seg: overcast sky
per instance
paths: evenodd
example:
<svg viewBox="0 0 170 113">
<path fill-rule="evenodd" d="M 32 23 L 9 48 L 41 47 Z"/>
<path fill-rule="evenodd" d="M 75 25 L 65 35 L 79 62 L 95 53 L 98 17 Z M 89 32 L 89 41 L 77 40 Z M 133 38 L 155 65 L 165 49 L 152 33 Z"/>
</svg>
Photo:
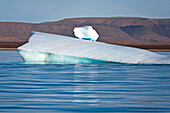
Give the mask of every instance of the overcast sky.
<svg viewBox="0 0 170 113">
<path fill-rule="evenodd" d="M 0 21 L 8 21 L 29 22 L 37 22 L 54 21 L 66 18 L 83 17 L 110 17 L 123 16 L 138 17 L 159 18 L 170 18 L 170 0 L 0 0 Z"/>
</svg>

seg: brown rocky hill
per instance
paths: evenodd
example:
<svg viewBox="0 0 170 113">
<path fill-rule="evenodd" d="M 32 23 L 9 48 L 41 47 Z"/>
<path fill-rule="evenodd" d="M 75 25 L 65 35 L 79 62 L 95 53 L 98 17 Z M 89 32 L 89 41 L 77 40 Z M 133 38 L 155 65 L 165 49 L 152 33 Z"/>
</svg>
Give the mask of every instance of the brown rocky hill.
<svg viewBox="0 0 170 113">
<path fill-rule="evenodd" d="M 28 41 L 29 38 L 32 31 L 37 31 L 51 33 L 70 36 L 74 37 L 73 31 L 74 27 L 84 26 L 89 25 L 93 26 L 95 30 L 99 33 L 100 37 L 99 37 L 98 41 L 113 43 L 117 43 L 122 44 L 126 43 L 125 45 L 127 45 L 127 43 L 140 43 L 140 44 L 147 43 L 170 43 L 170 19 L 152 19 L 136 17 L 90 17 L 86 18 L 74 18 L 66 19 L 54 22 L 47 22 L 34 24 L 32 23 L 8 22 L 0 22 L 0 47 L 17 47 Z"/>
</svg>

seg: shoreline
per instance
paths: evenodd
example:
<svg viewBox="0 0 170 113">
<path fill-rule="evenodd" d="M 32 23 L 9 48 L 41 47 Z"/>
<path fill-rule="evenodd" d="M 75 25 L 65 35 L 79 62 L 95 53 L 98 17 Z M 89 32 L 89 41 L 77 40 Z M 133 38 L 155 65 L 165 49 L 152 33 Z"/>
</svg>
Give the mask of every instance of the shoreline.
<svg viewBox="0 0 170 113">
<path fill-rule="evenodd" d="M 17 51 L 17 48 L 0 48 L 0 51 Z"/>
<path fill-rule="evenodd" d="M 146 50 L 154 52 L 170 52 L 170 49 L 144 49 Z M 0 51 L 17 51 L 17 48 L 0 48 Z"/>
<path fill-rule="evenodd" d="M 151 42 L 102 42 L 100 43 L 105 43 L 117 45 L 123 46 L 132 47 L 143 49 L 155 52 L 170 52 L 170 43 L 155 43 L 157 42 L 153 43 L 155 42 L 149 43 Z M 16 51 L 19 46 L 21 46 L 27 42 L 17 42 L 19 43 L 11 42 L 7 42 L 3 43 L 5 42 L 1 43 L 0 41 L 0 51 Z"/>
</svg>

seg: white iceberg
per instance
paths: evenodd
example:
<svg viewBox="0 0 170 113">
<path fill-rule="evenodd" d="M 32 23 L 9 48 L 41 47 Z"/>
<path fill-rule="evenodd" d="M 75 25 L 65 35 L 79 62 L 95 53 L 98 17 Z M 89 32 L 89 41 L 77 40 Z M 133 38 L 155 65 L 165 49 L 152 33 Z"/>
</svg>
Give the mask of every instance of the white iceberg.
<svg viewBox="0 0 170 113">
<path fill-rule="evenodd" d="M 60 63 L 74 64 L 91 63 L 104 63 L 115 62 L 122 63 L 141 64 L 170 64 L 170 61 L 166 56 L 157 54 L 146 50 L 129 47 L 114 45 L 86 40 L 82 40 L 72 37 L 65 36 L 53 34 L 44 33 L 38 32 L 34 32 L 32 36 L 30 37 L 29 42 L 18 48 L 20 54 L 26 62 L 33 62 Z"/>
<path fill-rule="evenodd" d="M 96 41 L 97 40 L 99 36 L 97 32 L 91 27 L 93 26 L 86 26 L 82 27 L 78 27 L 74 28 L 74 35 L 79 38 L 81 39 L 85 39 L 93 41 Z"/>
</svg>

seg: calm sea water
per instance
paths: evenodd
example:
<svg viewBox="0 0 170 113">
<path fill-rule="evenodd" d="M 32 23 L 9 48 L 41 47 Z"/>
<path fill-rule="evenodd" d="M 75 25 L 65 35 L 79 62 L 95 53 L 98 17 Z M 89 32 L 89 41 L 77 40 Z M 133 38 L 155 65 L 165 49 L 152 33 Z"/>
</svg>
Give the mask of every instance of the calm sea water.
<svg viewBox="0 0 170 113">
<path fill-rule="evenodd" d="M 0 112 L 5 113 L 60 113 L 64 112 L 66 113 L 85 112 L 85 113 L 89 112 L 93 113 L 102 112 L 102 113 L 109 112 L 154 112 L 152 113 L 159 112 L 170 112 L 170 65 L 141 65 L 119 64 L 97 64 L 75 65 L 69 65 L 65 64 L 61 65 L 53 64 L 40 65 L 36 64 L 23 64 L 22 60 L 16 51 L 0 51 Z M 170 58 L 170 52 L 160 53 L 158 54 L 167 54 Z"/>
</svg>

